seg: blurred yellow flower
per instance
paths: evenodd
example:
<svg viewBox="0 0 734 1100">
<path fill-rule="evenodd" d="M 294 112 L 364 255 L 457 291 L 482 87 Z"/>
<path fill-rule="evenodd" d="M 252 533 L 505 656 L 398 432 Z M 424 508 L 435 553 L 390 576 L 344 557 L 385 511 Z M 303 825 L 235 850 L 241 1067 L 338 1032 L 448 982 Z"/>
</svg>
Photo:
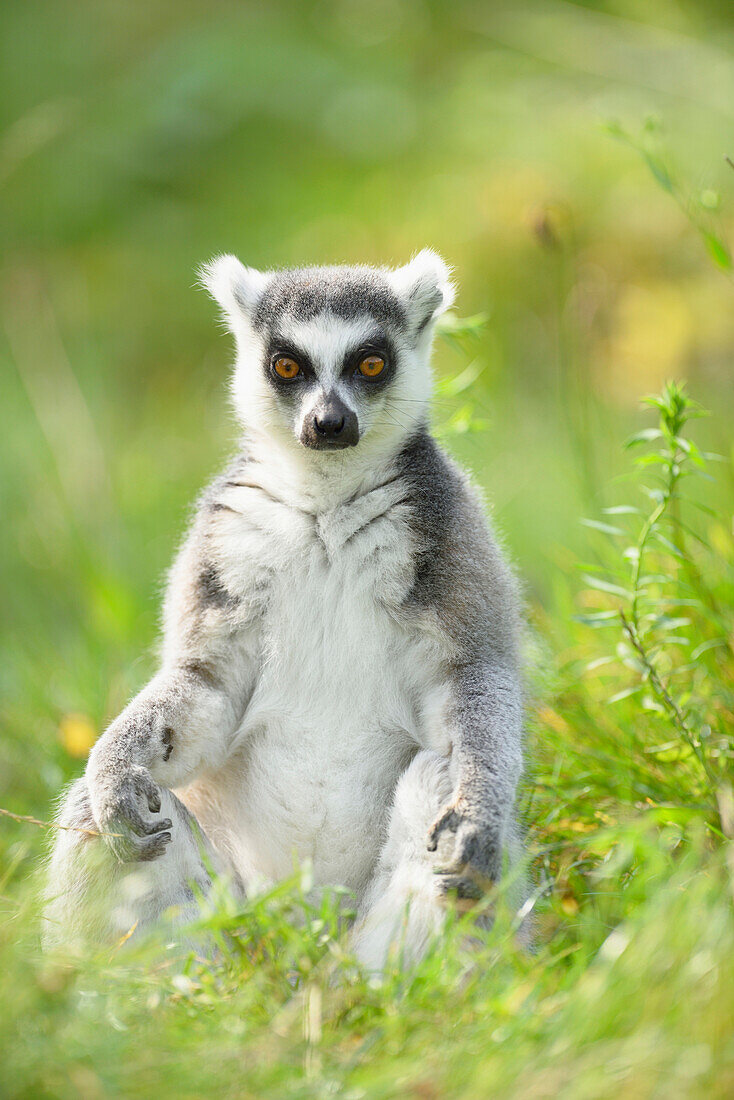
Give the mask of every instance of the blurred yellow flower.
<svg viewBox="0 0 734 1100">
<path fill-rule="evenodd" d="M 75 758 L 86 758 L 97 737 L 97 731 L 89 718 L 82 714 L 72 713 L 63 717 L 59 725 L 59 737 L 66 751 Z"/>
</svg>

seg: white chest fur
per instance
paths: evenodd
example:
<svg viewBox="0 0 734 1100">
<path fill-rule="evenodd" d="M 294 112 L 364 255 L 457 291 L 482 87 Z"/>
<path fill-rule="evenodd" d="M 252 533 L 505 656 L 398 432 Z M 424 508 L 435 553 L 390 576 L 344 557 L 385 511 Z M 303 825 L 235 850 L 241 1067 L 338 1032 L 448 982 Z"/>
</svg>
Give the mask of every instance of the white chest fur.
<svg viewBox="0 0 734 1100">
<path fill-rule="evenodd" d="M 260 489 L 242 485 L 227 490 L 215 543 L 217 567 L 228 590 L 243 602 L 260 659 L 254 686 L 226 776 L 217 777 L 222 816 L 236 824 L 227 844 L 246 879 L 254 872 L 274 880 L 292 872 L 294 858 L 312 858 L 318 882 L 342 882 L 359 891 L 369 877 L 384 834 L 387 811 L 396 782 L 422 739 L 417 701 L 425 697 L 436 677 L 437 648 L 405 625 L 397 611 L 412 582 L 412 546 L 399 484 L 392 483 L 321 515 L 287 505 Z"/>
</svg>

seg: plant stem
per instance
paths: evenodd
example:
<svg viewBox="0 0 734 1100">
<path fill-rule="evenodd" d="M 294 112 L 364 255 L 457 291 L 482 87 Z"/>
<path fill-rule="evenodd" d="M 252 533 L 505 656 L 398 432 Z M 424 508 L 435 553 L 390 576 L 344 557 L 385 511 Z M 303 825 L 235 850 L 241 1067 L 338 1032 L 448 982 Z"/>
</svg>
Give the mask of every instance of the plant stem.
<svg viewBox="0 0 734 1100">
<path fill-rule="evenodd" d="M 681 710 L 668 691 L 643 641 L 639 610 L 639 604 L 641 592 L 640 583 L 643 573 L 643 562 L 649 539 L 666 510 L 670 507 L 675 519 L 674 506 L 676 502 L 675 491 L 686 455 L 679 446 L 679 430 L 684 421 L 671 421 L 663 413 L 662 426 L 668 441 L 668 451 L 665 469 L 666 477 L 662 498 L 643 524 L 637 542 L 637 553 L 632 576 L 632 594 L 629 619 L 622 608 L 619 613 L 623 630 L 645 669 L 650 686 L 675 728 L 691 748 L 704 771 L 712 789 L 716 790 L 716 776 L 712 771 L 701 741 L 695 738 Z"/>
<path fill-rule="evenodd" d="M 637 548 L 637 555 L 632 580 L 632 591 L 631 616 L 635 629 L 639 634 L 639 622 L 638 607 L 640 590 L 639 585 L 642 574 L 643 555 L 649 538 L 657 523 L 664 513 L 674 493 L 675 487 L 680 474 L 680 468 L 677 460 L 678 452 L 677 441 L 673 438 L 670 445 L 670 455 L 667 466 L 668 479 L 663 494 L 663 498 L 645 522 L 638 537 Z"/>
<path fill-rule="evenodd" d="M 624 610 L 620 610 L 620 617 L 625 634 L 644 666 L 651 686 L 656 696 L 665 709 L 674 726 L 688 744 L 704 770 L 713 790 L 716 786 L 716 775 L 711 771 L 700 741 L 698 743 L 686 722 L 682 712 L 667 690 L 660 677 L 632 622 L 627 617 Z"/>
</svg>

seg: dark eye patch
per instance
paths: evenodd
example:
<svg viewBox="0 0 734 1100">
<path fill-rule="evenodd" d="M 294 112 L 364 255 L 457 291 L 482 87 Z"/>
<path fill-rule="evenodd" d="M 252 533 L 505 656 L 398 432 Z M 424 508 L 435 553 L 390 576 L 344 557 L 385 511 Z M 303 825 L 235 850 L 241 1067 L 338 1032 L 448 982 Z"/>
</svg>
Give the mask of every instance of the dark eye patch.
<svg viewBox="0 0 734 1100">
<path fill-rule="evenodd" d="M 316 377 L 310 357 L 288 341 L 274 336 L 269 343 L 264 362 L 264 371 L 270 383 L 280 392 L 300 388 L 305 383 L 312 383 Z M 294 360 L 300 367 L 299 375 L 295 378 L 290 380 L 281 379 L 273 370 L 273 365 L 278 358 L 288 358 Z"/>
<path fill-rule="evenodd" d="M 382 386 L 394 376 L 396 359 L 394 346 L 388 336 L 383 332 L 379 332 L 363 343 L 359 345 L 345 356 L 342 369 L 342 378 L 348 382 L 352 382 L 356 385 L 363 385 L 367 388 L 377 388 Z M 385 360 L 385 367 L 381 373 L 373 379 L 366 378 L 358 372 L 358 368 L 361 361 L 371 355 L 379 356 Z"/>
</svg>

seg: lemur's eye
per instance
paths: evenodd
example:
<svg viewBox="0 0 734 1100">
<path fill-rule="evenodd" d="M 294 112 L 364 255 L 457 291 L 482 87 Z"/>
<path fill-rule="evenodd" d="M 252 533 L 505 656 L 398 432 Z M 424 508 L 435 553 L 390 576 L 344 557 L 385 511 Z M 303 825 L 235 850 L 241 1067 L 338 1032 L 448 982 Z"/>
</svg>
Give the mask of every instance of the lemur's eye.
<svg viewBox="0 0 734 1100">
<path fill-rule="evenodd" d="M 381 374 L 385 367 L 385 361 L 383 357 L 375 354 L 371 354 L 363 358 L 360 362 L 358 368 L 359 372 L 365 377 L 370 378 L 374 378 Z"/>
<path fill-rule="evenodd" d="M 293 359 L 287 356 L 283 356 L 276 359 L 273 364 L 273 369 L 280 378 L 286 380 L 292 380 L 296 378 L 300 372 L 300 365 Z"/>
</svg>

